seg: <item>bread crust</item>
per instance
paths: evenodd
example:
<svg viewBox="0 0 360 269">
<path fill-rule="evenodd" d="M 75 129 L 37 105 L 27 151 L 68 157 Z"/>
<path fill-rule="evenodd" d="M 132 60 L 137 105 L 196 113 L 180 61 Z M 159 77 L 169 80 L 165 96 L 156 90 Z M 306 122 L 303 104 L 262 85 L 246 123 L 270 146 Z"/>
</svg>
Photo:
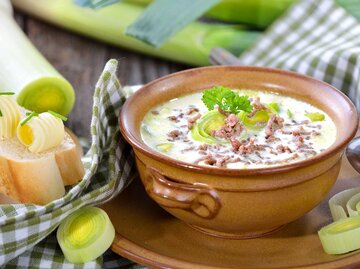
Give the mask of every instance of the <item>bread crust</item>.
<svg viewBox="0 0 360 269">
<path fill-rule="evenodd" d="M 21 203 L 30 203 L 43 205 L 61 197 L 65 194 L 65 186 L 74 184 L 81 180 L 84 174 L 84 169 L 81 160 L 81 151 L 74 137 L 68 138 L 68 145 L 62 149 L 58 149 L 48 153 L 40 158 L 28 159 L 9 157 L 0 155 L 0 192 L 11 199 Z"/>
</svg>

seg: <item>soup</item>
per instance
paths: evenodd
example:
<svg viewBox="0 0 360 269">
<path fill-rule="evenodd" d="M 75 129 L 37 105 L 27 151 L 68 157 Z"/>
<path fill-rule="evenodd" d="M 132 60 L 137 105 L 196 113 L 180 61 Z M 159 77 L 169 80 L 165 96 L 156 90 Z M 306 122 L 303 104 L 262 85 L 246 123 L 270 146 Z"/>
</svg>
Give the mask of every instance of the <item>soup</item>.
<svg viewBox="0 0 360 269">
<path fill-rule="evenodd" d="M 257 168 L 281 165 L 301 161 L 315 156 L 332 145 L 336 138 L 336 127 L 331 118 L 323 111 L 305 102 L 274 93 L 243 89 L 239 90 L 225 88 L 220 86 L 216 89 L 211 89 L 206 92 L 189 94 L 166 102 L 154 108 L 146 114 L 142 122 L 141 131 L 142 138 L 148 146 L 163 154 L 180 161 L 199 165 L 235 169 Z M 221 96 L 210 95 L 216 92 Z"/>
</svg>

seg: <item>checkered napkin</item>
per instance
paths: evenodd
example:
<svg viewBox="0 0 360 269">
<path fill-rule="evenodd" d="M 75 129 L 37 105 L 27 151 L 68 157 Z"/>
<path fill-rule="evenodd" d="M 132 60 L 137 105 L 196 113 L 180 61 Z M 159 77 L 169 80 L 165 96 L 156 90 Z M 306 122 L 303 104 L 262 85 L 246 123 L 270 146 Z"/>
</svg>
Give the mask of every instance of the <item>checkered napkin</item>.
<svg viewBox="0 0 360 269">
<path fill-rule="evenodd" d="M 127 186 L 136 174 L 131 148 L 120 135 L 118 128 L 118 113 L 125 100 L 125 92 L 121 90 L 120 84 L 116 77 L 117 60 L 109 60 L 96 86 L 93 101 L 93 111 L 91 125 L 91 147 L 83 159 L 85 174 L 83 180 L 68 190 L 65 196 L 44 206 L 39 206 L 30 204 L 0 205 L 0 265 L 7 268 L 101 268 L 105 266 L 109 268 L 120 268 L 129 265 L 130 262 L 110 252 L 94 261 L 78 265 L 72 264 L 66 261 L 57 243 L 54 231 L 61 222 L 74 211 L 86 206 L 101 204 L 111 199 Z"/>
<path fill-rule="evenodd" d="M 336 0 L 301 0 L 299 3 L 292 6 L 282 18 L 276 21 L 256 43 L 255 46 L 240 56 L 238 64 L 247 65 L 265 66 L 290 70 L 309 75 L 326 82 L 339 89 L 349 96 L 360 112 L 360 109 L 360 32 L 360 23 L 352 16 L 339 4 L 344 1 Z M 356 0 L 353 5 L 360 6 L 360 1 Z"/>
</svg>

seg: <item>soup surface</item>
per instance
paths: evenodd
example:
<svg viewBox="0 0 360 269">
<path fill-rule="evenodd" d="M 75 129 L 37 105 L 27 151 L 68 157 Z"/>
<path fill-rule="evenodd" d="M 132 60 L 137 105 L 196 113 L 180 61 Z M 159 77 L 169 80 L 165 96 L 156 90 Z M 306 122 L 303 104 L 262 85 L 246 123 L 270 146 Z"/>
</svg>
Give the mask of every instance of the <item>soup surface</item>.
<svg viewBox="0 0 360 269">
<path fill-rule="evenodd" d="M 309 104 L 290 97 L 283 96 L 273 93 L 249 90 L 232 90 L 240 96 L 247 96 L 251 110 L 234 113 L 223 111 L 218 105 L 211 109 L 202 101 L 203 93 L 195 93 L 174 99 L 155 107 L 146 114 L 142 122 L 141 131 L 142 138 L 148 146 L 172 158 L 185 162 L 200 165 L 241 169 L 248 168 L 256 168 L 280 165 L 300 161 L 314 156 L 331 146 L 336 138 L 336 127 L 330 117 L 323 111 Z"/>
</svg>

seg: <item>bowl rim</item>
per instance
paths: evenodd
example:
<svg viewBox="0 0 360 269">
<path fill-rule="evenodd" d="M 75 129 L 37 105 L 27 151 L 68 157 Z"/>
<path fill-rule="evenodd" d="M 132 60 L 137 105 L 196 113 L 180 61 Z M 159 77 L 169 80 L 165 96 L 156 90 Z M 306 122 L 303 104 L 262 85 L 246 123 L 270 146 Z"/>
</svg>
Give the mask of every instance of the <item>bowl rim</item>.
<svg viewBox="0 0 360 269">
<path fill-rule="evenodd" d="M 344 93 L 327 83 L 306 75 L 291 71 L 275 68 L 252 66 L 235 66 L 224 65 L 220 66 L 211 66 L 192 68 L 170 74 L 159 78 L 144 85 L 127 99 L 120 112 L 119 121 L 119 125 L 121 133 L 130 145 L 139 151 L 151 158 L 169 165 L 194 172 L 217 175 L 235 176 L 244 175 L 264 175 L 280 173 L 298 169 L 327 159 L 343 149 L 352 139 L 355 135 L 357 131 L 359 122 L 358 116 L 356 108 L 350 99 Z M 123 111 L 127 111 L 128 107 L 134 99 L 149 88 L 158 83 L 171 78 L 189 73 L 213 69 L 230 69 L 236 70 L 253 71 L 259 71 L 295 77 L 304 80 L 324 86 L 338 94 L 340 98 L 344 99 L 350 108 L 350 111 L 356 116 L 348 120 L 352 123 L 352 130 L 345 136 L 340 139 L 336 147 L 331 146 L 318 154 L 314 156 L 304 160 L 287 164 L 258 168 L 235 169 L 233 168 L 223 168 L 193 164 L 177 160 L 160 153 L 151 148 L 142 140 L 137 139 L 125 126 L 127 120 Z"/>
</svg>

